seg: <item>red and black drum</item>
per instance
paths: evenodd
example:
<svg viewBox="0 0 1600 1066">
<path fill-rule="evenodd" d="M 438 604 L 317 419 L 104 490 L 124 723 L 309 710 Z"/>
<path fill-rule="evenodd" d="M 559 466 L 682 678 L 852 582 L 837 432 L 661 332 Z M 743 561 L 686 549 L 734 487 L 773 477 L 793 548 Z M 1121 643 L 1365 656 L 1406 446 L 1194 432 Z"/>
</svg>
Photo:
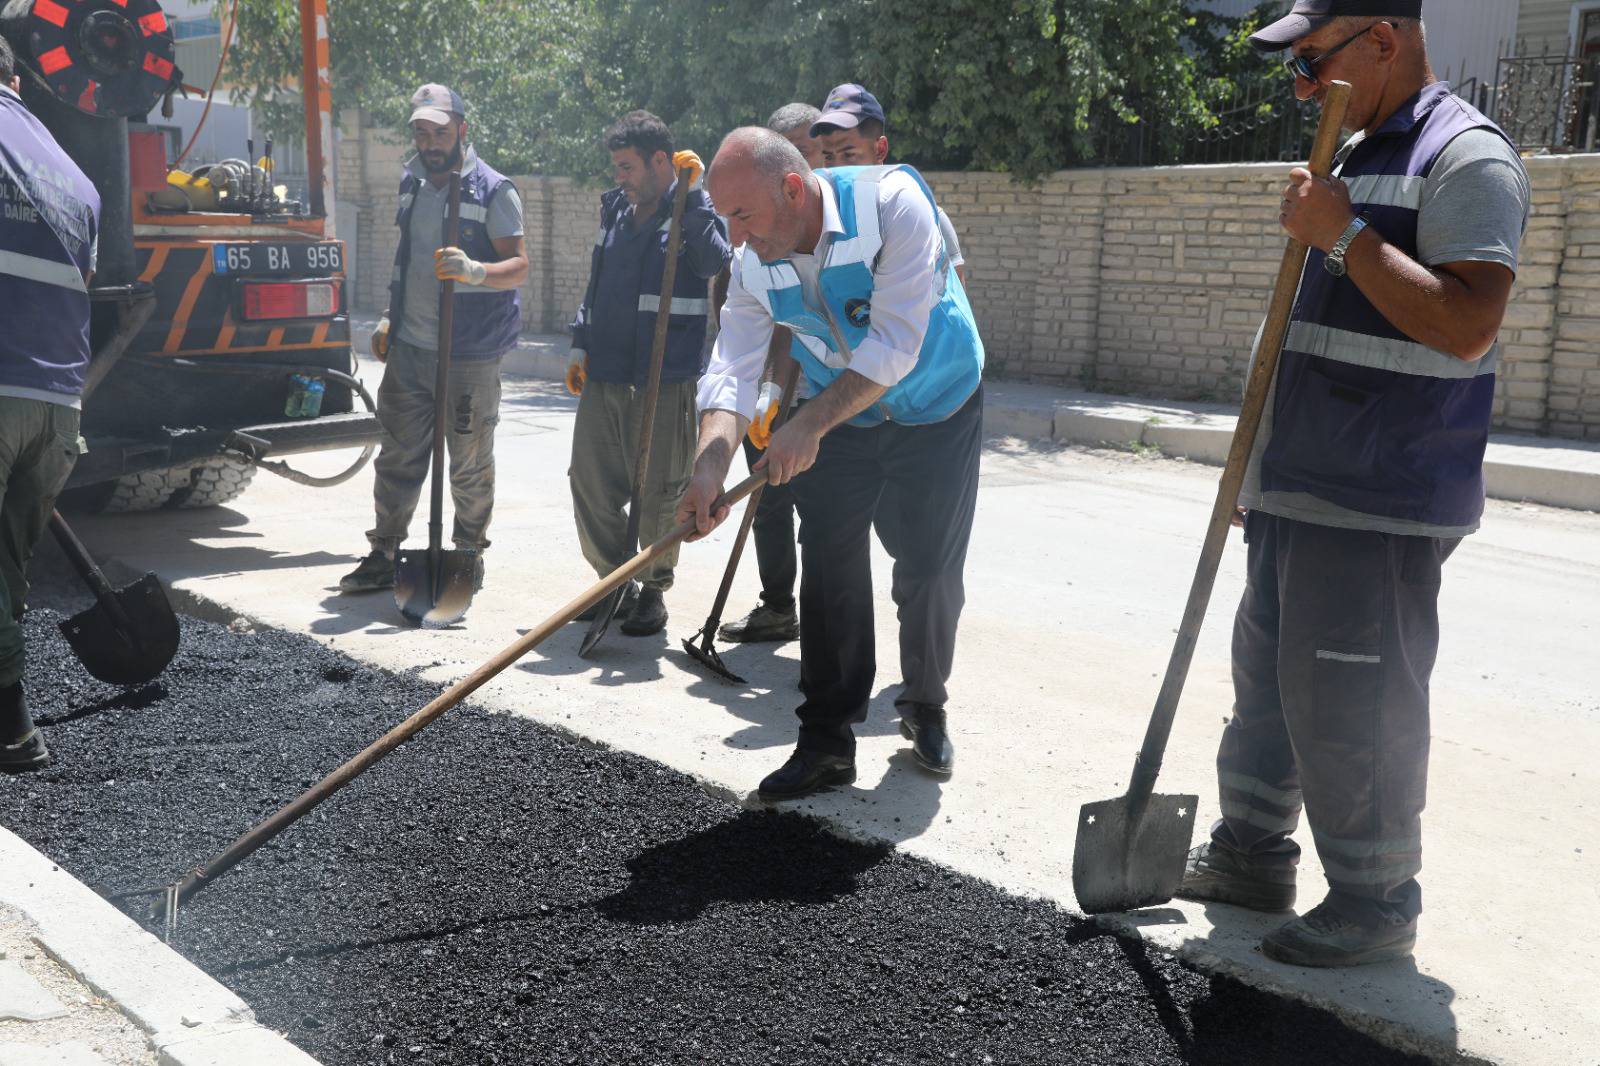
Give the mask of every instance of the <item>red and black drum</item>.
<svg viewBox="0 0 1600 1066">
<path fill-rule="evenodd" d="M 25 42 L 35 68 L 58 99 L 85 113 L 103 117 L 143 116 L 180 76 L 174 62 L 175 45 L 173 32 L 157 0 L 8 0 L 0 17 L 0 26 L 15 43 Z"/>
</svg>

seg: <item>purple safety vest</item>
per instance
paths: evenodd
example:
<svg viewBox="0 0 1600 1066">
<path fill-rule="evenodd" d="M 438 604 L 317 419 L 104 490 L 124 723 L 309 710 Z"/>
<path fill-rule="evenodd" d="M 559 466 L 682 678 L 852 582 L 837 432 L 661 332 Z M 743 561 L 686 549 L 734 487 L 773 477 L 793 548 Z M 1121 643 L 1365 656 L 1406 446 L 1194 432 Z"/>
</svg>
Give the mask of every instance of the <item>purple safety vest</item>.
<svg viewBox="0 0 1600 1066">
<path fill-rule="evenodd" d="M 1261 487 L 1264 492 L 1304 493 L 1363 514 L 1441 527 L 1472 527 L 1482 514 L 1484 496 L 1482 464 L 1490 427 L 1498 348 L 1473 363 L 1417 343 L 1384 318 L 1349 277 L 1335 278 L 1323 268 L 1324 253 L 1312 250 L 1299 291 L 1277 378 L 1272 435 L 1261 457 Z M 1349 152 L 1337 174 L 1350 186 L 1353 205 L 1386 240 L 1415 258 L 1423 181 L 1444 148 L 1461 133 L 1482 127 L 1506 135 L 1441 82 L 1427 86 Z"/>
<path fill-rule="evenodd" d="M 73 400 L 81 394 L 84 372 L 90 359 L 89 304 L 85 275 L 92 270 L 101 198 L 90 181 L 10 89 L 0 88 L 0 391 L 42 393 Z"/>
<path fill-rule="evenodd" d="M 521 328 L 520 302 L 517 289 L 482 292 L 463 291 L 458 285 L 453 296 L 452 359 L 470 361 L 498 358 L 516 344 Z M 474 260 L 489 263 L 501 260 L 487 232 L 487 211 L 491 199 L 509 180 L 479 160 L 461 175 L 460 247 Z M 408 169 L 401 178 L 396 223 L 401 231 L 390 292 L 389 319 L 397 325 L 403 320 L 406 282 L 406 266 L 410 253 L 409 225 L 417 188 L 421 180 Z M 437 301 L 437 289 L 427 295 Z"/>
</svg>

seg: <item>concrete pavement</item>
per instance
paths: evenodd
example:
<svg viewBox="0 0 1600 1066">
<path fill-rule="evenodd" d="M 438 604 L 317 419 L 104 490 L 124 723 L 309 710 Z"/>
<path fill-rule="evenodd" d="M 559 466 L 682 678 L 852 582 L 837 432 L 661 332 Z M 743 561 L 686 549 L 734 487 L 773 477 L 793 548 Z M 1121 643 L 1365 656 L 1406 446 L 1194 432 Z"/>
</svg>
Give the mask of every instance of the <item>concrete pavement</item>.
<svg viewBox="0 0 1600 1066">
<path fill-rule="evenodd" d="M 1174 904 L 1122 920 L 1198 963 L 1333 1009 L 1359 1028 L 1443 1058 L 1567 1066 L 1600 1063 L 1600 1014 L 1591 992 L 1599 975 L 1589 917 L 1600 898 L 1600 826 L 1592 752 L 1600 749 L 1595 605 L 1600 599 L 1600 516 L 1493 503 L 1484 529 L 1451 560 L 1442 603 L 1445 637 L 1435 681 L 1435 742 L 1424 876 L 1428 902 L 1416 963 L 1327 974 L 1267 962 L 1254 947 L 1270 921 L 1227 908 Z M 802 804 L 847 832 L 885 839 L 1008 888 L 1071 905 L 1070 868 L 1077 805 L 1121 793 L 1173 637 L 1215 487 L 1215 470 L 1143 454 L 1068 450 L 1056 444 L 998 438 L 987 449 L 951 709 L 959 762 L 954 779 L 940 784 L 913 769 L 892 720 L 893 670 L 885 667 L 859 750 L 859 783 Z M 578 553 L 565 474 L 574 401 L 547 382 L 507 379 L 498 449 L 501 485 L 486 584 L 461 627 L 429 633 L 403 628 L 389 596 L 340 597 L 335 582 L 366 549 L 360 532 L 371 524 L 370 473 L 334 490 L 311 491 L 266 475 L 231 509 L 99 517 L 78 524 L 92 548 L 135 570 L 156 570 L 198 609 L 309 633 L 367 663 L 454 681 L 593 580 Z M 795 645 L 732 648 L 725 656 L 753 684 L 737 689 L 699 675 L 677 648 L 702 622 L 731 545 L 732 524 L 683 554 L 667 634 L 636 640 L 613 634 L 591 662 L 578 659 L 579 627 L 570 627 L 480 692 L 477 701 L 646 755 L 699 776 L 711 789 L 739 799 L 784 758 L 794 738 Z M 1243 579 L 1239 545 L 1227 554 L 1166 763 L 1164 786 L 1200 792 L 1202 826 L 1217 815 L 1211 768 L 1218 732 L 1229 710 L 1228 622 Z M 878 557 L 879 648 L 896 646 L 885 559 Z M 756 598 L 752 565 L 744 567 L 727 614 L 740 615 Z M 1308 855 L 1302 900 L 1320 899 L 1320 871 Z M 331 473 L 345 457 L 320 455 L 298 465 Z"/>
</svg>

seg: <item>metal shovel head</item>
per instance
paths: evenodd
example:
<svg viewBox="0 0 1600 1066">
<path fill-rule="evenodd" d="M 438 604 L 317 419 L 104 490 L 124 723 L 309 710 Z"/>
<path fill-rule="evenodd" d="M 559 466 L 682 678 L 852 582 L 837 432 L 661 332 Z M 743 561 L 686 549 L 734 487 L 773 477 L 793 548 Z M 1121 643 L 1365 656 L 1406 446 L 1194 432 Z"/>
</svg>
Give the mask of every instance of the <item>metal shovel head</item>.
<svg viewBox="0 0 1600 1066">
<path fill-rule="evenodd" d="M 724 662 L 712 644 L 711 634 L 712 629 L 709 623 L 707 629 L 701 631 L 692 638 L 683 638 L 682 643 L 685 651 L 693 659 L 723 679 L 734 684 L 747 684 L 746 680 L 732 671 Z"/>
<path fill-rule="evenodd" d="M 591 621 L 579 649 L 580 657 L 586 658 L 605 636 L 618 611 L 625 593 L 631 583 L 626 583 L 609 594 L 601 602 L 595 616 Z"/>
<path fill-rule="evenodd" d="M 124 686 L 143 684 L 159 676 L 173 658 L 179 644 L 179 624 L 165 592 L 155 574 L 147 573 L 143 578 L 112 594 L 127 622 L 122 624 L 101 602 L 59 624 L 61 631 L 90 675 L 106 683 Z"/>
<path fill-rule="evenodd" d="M 396 605 L 404 617 L 413 624 L 426 627 L 444 627 L 459 621 L 469 608 L 476 586 L 476 553 L 463 550 L 419 550 L 397 552 L 394 592 Z"/>
<path fill-rule="evenodd" d="M 1081 806 L 1073 864 L 1073 886 L 1079 907 L 1088 914 L 1126 911 L 1170 902 L 1180 885 L 1193 835 L 1198 796 L 1151 794 L 1141 813 L 1135 810 L 1128 796 Z"/>
</svg>

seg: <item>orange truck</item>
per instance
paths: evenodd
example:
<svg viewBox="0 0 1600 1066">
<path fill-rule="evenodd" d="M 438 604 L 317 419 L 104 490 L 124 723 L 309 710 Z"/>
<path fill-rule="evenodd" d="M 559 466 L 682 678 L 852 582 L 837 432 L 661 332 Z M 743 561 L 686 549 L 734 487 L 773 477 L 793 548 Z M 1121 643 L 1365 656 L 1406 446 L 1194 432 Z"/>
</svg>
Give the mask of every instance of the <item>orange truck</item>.
<svg viewBox="0 0 1600 1066">
<path fill-rule="evenodd" d="M 176 66 L 173 31 L 157 0 L 0 0 L 0 29 L 18 55 L 24 101 L 95 184 L 103 200 L 98 263 L 91 290 L 93 356 L 85 382 L 83 430 L 88 446 L 69 483 L 69 503 L 92 509 L 129 510 L 216 505 L 238 496 L 261 466 L 312 486 L 348 480 L 365 464 L 381 435 L 370 396 L 353 376 L 344 244 L 335 237 L 325 0 L 300 0 L 305 143 L 309 177 L 306 195 L 296 201 L 275 183 L 270 156 L 177 167 L 164 131 L 143 127 L 146 116 L 186 86 Z M 282 461 L 286 455 L 361 447 L 360 458 L 333 477 L 308 477 Z"/>
</svg>

